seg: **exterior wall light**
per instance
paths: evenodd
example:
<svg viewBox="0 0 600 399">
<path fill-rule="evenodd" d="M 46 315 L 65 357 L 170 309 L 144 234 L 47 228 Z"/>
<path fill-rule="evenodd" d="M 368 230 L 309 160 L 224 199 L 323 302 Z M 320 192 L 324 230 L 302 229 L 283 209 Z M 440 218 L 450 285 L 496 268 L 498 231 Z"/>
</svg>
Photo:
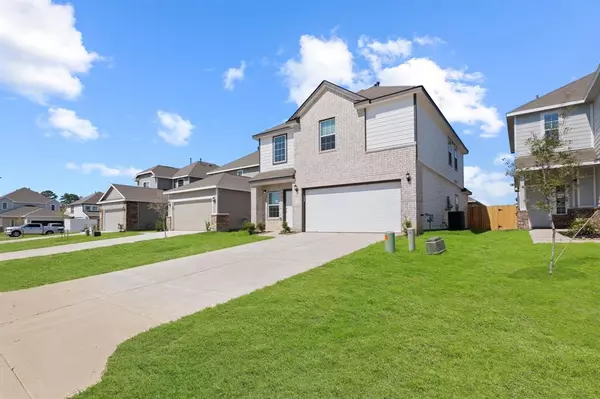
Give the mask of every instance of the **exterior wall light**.
<svg viewBox="0 0 600 399">
<path fill-rule="evenodd" d="M 406 178 L 407 182 L 409 182 L 410 183 L 412 179 L 410 174 L 408 171 L 406 174 Z"/>
</svg>

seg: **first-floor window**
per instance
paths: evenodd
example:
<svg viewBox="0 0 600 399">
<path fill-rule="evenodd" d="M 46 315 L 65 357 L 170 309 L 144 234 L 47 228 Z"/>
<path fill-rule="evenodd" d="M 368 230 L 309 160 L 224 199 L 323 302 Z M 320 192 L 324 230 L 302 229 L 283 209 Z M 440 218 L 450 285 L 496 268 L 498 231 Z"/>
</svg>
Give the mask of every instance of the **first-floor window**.
<svg viewBox="0 0 600 399">
<path fill-rule="evenodd" d="M 269 192 L 268 195 L 268 218 L 279 218 L 280 214 L 279 205 L 280 200 L 279 197 L 279 192 Z"/>
<path fill-rule="evenodd" d="M 566 214 L 566 206 L 567 200 L 564 187 L 557 187 L 556 192 L 556 214 Z"/>
</svg>

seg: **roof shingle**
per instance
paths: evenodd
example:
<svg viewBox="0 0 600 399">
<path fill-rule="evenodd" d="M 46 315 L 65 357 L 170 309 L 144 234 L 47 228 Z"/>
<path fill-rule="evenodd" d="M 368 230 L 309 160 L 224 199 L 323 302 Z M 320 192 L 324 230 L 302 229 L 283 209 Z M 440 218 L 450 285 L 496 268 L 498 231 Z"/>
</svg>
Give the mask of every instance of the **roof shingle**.
<svg viewBox="0 0 600 399">
<path fill-rule="evenodd" d="M 220 173 L 226 171 L 235 170 L 259 165 L 259 153 L 260 152 L 256 151 L 252 153 L 231 162 L 213 170 L 207 173 L 210 175 Z"/>
<path fill-rule="evenodd" d="M 82 198 L 68 205 L 94 204 L 95 204 L 99 201 L 103 194 L 102 192 L 96 192 L 92 194 Z"/>
<path fill-rule="evenodd" d="M 218 168 L 218 165 L 213 164 L 200 161 L 197 161 L 178 170 L 172 177 L 175 178 L 187 176 L 198 178 L 204 178 L 208 172 L 210 172 Z"/>
<path fill-rule="evenodd" d="M 248 177 L 234 175 L 226 173 L 221 173 L 217 174 L 211 175 L 204 179 L 179 187 L 167 191 L 164 193 L 168 195 L 190 190 L 195 189 L 200 190 L 204 188 L 214 187 L 242 191 L 250 191 L 250 186 Z"/>
<path fill-rule="evenodd" d="M 23 203 L 38 203 L 43 204 L 53 200 L 46 197 L 41 194 L 30 189 L 25 187 L 19 189 L 0 197 L 1 198 L 7 198 L 14 202 Z"/>
<path fill-rule="evenodd" d="M 142 187 L 116 184 L 111 185 L 123 196 L 126 201 L 142 202 L 155 203 L 163 203 L 167 201 L 166 197 L 163 195 L 164 191 L 159 189 Z"/>
</svg>

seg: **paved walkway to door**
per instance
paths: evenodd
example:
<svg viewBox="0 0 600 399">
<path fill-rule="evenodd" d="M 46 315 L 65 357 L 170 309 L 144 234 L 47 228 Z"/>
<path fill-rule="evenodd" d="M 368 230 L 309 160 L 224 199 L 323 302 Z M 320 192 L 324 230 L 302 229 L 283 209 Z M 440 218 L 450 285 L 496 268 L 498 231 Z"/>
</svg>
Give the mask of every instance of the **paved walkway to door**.
<svg viewBox="0 0 600 399">
<path fill-rule="evenodd" d="M 107 360 L 119 343 L 152 327 L 227 301 L 316 267 L 382 239 L 382 234 L 301 233 L 188 257 L 106 274 L 19 291 L 0 293 L 0 398 L 65 398 L 99 381 Z"/>
</svg>

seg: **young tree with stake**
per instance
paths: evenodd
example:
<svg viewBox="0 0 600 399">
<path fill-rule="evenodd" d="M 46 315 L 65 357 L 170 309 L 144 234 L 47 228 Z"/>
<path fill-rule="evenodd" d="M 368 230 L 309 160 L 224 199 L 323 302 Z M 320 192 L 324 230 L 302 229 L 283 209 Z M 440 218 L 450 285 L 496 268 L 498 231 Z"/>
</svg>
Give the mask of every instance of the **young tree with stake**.
<svg viewBox="0 0 600 399">
<path fill-rule="evenodd" d="M 531 204 L 534 208 L 545 212 L 552 230 L 552 245 L 548 272 L 551 276 L 555 265 L 556 245 L 556 228 L 552 216 L 558 199 L 568 198 L 570 186 L 569 181 L 577 181 L 579 164 L 575 155 L 570 149 L 565 139 L 569 129 L 566 123 L 568 119 L 568 110 L 559 116 L 559 121 L 544 121 L 544 134 L 540 136 L 534 134 L 525 142 L 531 153 L 529 162 L 520 164 L 512 160 L 505 160 L 507 167 L 507 175 L 513 177 L 515 184 L 523 182 L 530 191 L 537 192 L 542 198 L 534 204 Z"/>
<path fill-rule="evenodd" d="M 149 208 L 157 213 L 158 218 L 161 222 L 164 233 L 165 238 L 167 238 L 167 229 L 168 207 L 168 203 L 150 203 Z"/>
</svg>

